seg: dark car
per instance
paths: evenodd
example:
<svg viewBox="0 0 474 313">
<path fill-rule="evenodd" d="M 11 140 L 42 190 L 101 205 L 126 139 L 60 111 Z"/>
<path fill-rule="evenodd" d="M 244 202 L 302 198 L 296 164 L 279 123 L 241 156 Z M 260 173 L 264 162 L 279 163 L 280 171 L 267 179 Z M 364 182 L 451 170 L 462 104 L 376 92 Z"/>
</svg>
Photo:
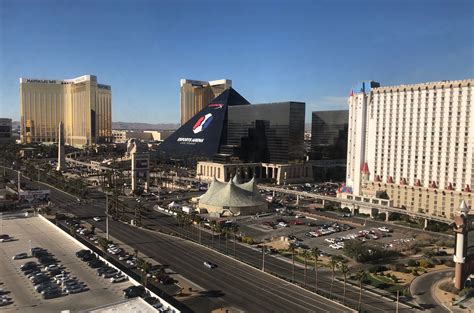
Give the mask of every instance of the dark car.
<svg viewBox="0 0 474 313">
<path fill-rule="evenodd" d="M 45 256 L 38 259 L 38 261 L 43 265 L 49 265 L 54 264 L 58 262 L 58 260 L 53 257 L 49 256 Z"/>
<path fill-rule="evenodd" d="M 33 285 L 35 285 L 35 286 L 46 282 L 50 282 L 51 280 L 52 279 L 46 276 L 41 276 L 39 277 L 38 277 L 32 280 Z"/>
<path fill-rule="evenodd" d="M 96 258 L 94 254 L 90 253 L 92 254 L 87 254 L 82 257 L 81 256 L 81 260 L 84 262 L 87 262 L 92 260 Z"/>
<path fill-rule="evenodd" d="M 21 271 L 23 271 L 23 274 L 26 276 L 34 272 L 39 272 L 41 271 L 41 267 L 40 269 L 39 265 L 35 264 L 36 265 L 29 265 L 25 267 L 21 268 L 20 266 Z"/>
<path fill-rule="evenodd" d="M 61 291 L 58 289 L 52 289 L 47 292 L 43 293 L 43 298 L 45 299 L 49 299 L 56 298 L 61 296 Z"/>
<path fill-rule="evenodd" d="M 53 277 L 57 275 L 62 273 L 65 270 L 61 269 L 53 269 L 55 270 L 48 271 L 49 275 L 53 276 Z"/>
<path fill-rule="evenodd" d="M 97 275 L 100 276 L 105 272 L 106 272 L 111 269 L 112 269 L 112 268 L 108 266 L 104 266 L 97 269 Z"/>
<path fill-rule="evenodd" d="M 123 290 L 124 297 L 127 298 L 132 298 L 141 296 L 145 295 L 146 290 L 145 289 L 143 286 L 132 286 Z"/>
<path fill-rule="evenodd" d="M 26 263 L 20 266 L 20 270 L 22 271 L 26 271 L 32 269 L 37 268 L 39 264 L 33 261 L 29 261 L 31 262 L 26 262 Z"/>
<path fill-rule="evenodd" d="M 85 255 L 92 254 L 92 251 L 90 250 L 84 249 L 76 252 L 76 256 L 80 258 L 84 257 Z"/>
<path fill-rule="evenodd" d="M 116 274 L 118 274 L 118 270 L 112 268 L 102 273 L 101 276 L 105 278 L 110 278 L 114 276 Z"/>
<path fill-rule="evenodd" d="M 92 268 L 98 268 L 103 266 L 104 264 L 104 262 L 100 260 L 96 259 L 90 261 L 86 264 Z"/>
<path fill-rule="evenodd" d="M 55 283 L 51 282 L 45 282 L 35 287 L 36 291 L 39 293 L 41 293 L 46 290 L 46 291 L 54 289 L 57 289 L 58 287 Z"/>
<path fill-rule="evenodd" d="M 32 255 L 37 258 L 45 257 L 50 255 L 48 251 L 44 250 L 41 250 L 34 252 Z"/>
</svg>

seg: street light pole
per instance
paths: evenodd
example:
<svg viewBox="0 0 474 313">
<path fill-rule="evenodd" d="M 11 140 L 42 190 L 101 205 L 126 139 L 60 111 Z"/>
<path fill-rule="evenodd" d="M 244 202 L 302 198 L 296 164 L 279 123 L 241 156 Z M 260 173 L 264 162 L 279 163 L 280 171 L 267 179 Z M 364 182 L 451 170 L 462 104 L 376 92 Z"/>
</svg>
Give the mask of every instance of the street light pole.
<svg viewBox="0 0 474 313">
<path fill-rule="evenodd" d="M 265 272 L 265 245 L 262 245 L 262 271 Z"/>
<path fill-rule="evenodd" d="M 199 232 L 199 244 L 201 244 L 201 224 L 200 220 L 198 224 Z"/>
<path fill-rule="evenodd" d="M 18 190 L 18 194 L 20 191 L 20 185 L 21 187 L 20 181 L 21 177 L 20 179 L 21 176 L 20 171 L 17 172 L 18 176 L 17 180 L 18 182 L 18 188 L 17 186 Z"/>
<path fill-rule="evenodd" d="M 108 242 L 109 240 L 109 214 L 108 209 L 109 211 L 108 198 L 108 194 L 106 194 L 106 213 L 105 211 L 106 215 L 106 238 Z"/>
</svg>

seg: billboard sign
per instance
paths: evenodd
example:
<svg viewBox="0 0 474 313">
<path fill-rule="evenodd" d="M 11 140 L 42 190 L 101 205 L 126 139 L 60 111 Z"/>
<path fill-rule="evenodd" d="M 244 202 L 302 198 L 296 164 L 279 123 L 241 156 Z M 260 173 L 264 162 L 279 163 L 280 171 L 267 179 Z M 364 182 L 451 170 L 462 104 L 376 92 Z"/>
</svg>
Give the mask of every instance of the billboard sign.
<svg viewBox="0 0 474 313">
<path fill-rule="evenodd" d="M 39 204 L 43 204 L 48 203 L 50 194 L 50 190 L 36 190 L 32 191 L 20 191 L 19 194 L 19 201 L 20 203 Z"/>
</svg>

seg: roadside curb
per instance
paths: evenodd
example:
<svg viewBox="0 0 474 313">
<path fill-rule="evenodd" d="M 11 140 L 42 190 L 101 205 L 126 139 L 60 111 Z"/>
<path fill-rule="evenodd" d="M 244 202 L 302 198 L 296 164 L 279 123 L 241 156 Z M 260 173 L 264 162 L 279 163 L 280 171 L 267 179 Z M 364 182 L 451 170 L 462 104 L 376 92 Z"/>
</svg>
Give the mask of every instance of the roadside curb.
<svg viewBox="0 0 474 313">
<path fill-rule="evenodd" d="M 438 280 L 430 289 L 431 294 L 433 298 L 439 305 L 447 310 L 447 311 L 452 312 L 454 311 L 448 307 L 442 302 L 439 299 L 436 295 L 435 289 L 439 288 L 439 284 L 444 280 L 449 280 L 449 278 L 445 278 L 445 279 Z"/>
</svg>

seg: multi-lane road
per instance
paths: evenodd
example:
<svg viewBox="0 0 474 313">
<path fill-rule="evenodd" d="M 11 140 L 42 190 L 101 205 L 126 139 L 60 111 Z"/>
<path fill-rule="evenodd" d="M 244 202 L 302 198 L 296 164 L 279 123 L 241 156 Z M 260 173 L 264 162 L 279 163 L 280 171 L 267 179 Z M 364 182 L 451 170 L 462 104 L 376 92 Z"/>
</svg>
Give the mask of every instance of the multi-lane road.
<svg viewBox="0 0 474 313">
<path fill-rule="evenodd" d="M 238 309 L 251 312 L 326 312 L 350 311 L 349 309 L 336 303 L 283 280 L 278 279 L 257 269 L 262 267 L 262 253 L 245 246 L 236 244 L 236 256 L 256 268 L 251 267 L 220 253 L 186 240 L 150 231 L 137 229 L 119 222 L 110 221 L 110 234 L 125 243 L 163 264 L 168 264 L 174 270 L 208 291 L 207 296 L 210 301 L 203 301 L 201 306 L 192 309 L 196 311 L 204 311 L 217 307 L 232 306 Z M 104 214 L 105 204 L 100 201 L 93 204 L 79 204 L 75 197 L 52 188 L 40 186 L 51 190 L 51 200 L 64 210 L 86 219 Z M 193 227 L 179 228 L 174 218 L 154 212 L 144 218 L 143 222 L 148 228 L 177 233 L 181 232 L 198 240 L 199 236 L 198 231 Z M 362 308 L 370 312 L 396 312 L 396 303 L 364 290 L 362 294 Z M 265 269 L 282 277 L 292 277 L 292 268 L 290 263 L 273 257 L 265 257 Z M 201 232 L 201 242 L 209 246 L 214 245 L 233 256 L 233 243 L 229 242 L 226 246 L 222 239 L 219 247 L 217 236 L 213 239 L 209 233 Z M 331 282 L 331 275 L 326 269 L 319 272 L 318 289 L 329 292 Z M 348 285 L 345 301 L 353 307 L 358 307 L 359 289 Z M 336 297 L 342 298 L 343 284 L 335 280 L 333 288 Z M 302 285 L 304 280 L 304 270 L 298 267 L 295 272 L 295 281 Z M 315 285 L 315 272 L 309 270 L 305 281 L 310 287 Z M 215 269 L 209 270 L 202 265 L 208 259 L 219 266 Z M 410 308 L 400 305 L 399 312 L 412 312 Z M 100 222 L 95 225 L 101 229 L 105 228 L 104 222 Z M 38 183 L 28 181 L 27 184 L 39 188 Z M 16 177 L 13 172 L 8 172 L 12 179 Z"/>
</svg>

